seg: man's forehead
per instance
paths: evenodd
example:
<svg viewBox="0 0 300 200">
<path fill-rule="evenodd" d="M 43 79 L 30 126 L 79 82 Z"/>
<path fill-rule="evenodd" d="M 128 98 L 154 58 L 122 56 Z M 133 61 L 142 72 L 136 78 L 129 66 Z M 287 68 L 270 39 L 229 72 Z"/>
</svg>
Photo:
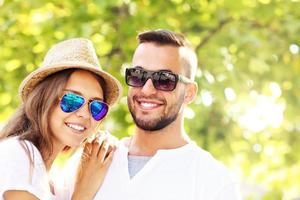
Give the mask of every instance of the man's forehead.
<svg viewBox="0 0 300 200">
<path fill-rule="evenodd" d="M 134 54 L 132 62 L 133 66 L 137 66 L 138 65 L 146 69 L 151 70 L 169 70 L 175 73 L 179 73 L 184 71 L 184 69 L 181 69 L 182 63 L 182 58 L 186 57 L 187 53 L 186 48 L 184 47 L 179 47 L 172 45 L 158 45 L 154 43 L 150 43 L 146 42 L 148 43 L 143 43 L 138 46 Z"/>
<path fill-rule="evenodd" d="M 145 59 L 152 59 L 152 61 L 162 61 L 167 62 L 172 61 L 176 61 L 177 59 L 175 58 L 179 58 L 179 48 L 174 46 L 166 45 L 159 45 L 159 46 L 152 43 L 143 43 L 139 45 L 136 50 L 133 57 L 133 61 L 140 59 L 140 58 Z M 157 58 L 154 60 L 153 59 L 153 58 Z"/>
<path fill-rule="evenodd" d="M 164 44 L 160 44 L 152 42 L 145 42 L 147 43 L 142 43 L 137 46 L 136 51 L 136 52 L 145 51 L 150 51 L 155 50 L 155 52 L 160 51 L 167 51 L 174 54 L 177 53 L 179 53 L 179 47 L 174 45 Z"/>
</svg>

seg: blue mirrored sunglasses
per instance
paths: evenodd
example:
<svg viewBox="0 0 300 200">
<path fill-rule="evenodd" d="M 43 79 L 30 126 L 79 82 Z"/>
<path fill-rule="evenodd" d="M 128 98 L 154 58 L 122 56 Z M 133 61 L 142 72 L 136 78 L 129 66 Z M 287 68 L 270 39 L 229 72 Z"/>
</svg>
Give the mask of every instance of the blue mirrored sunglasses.
<svg viewBox="0 0 300 200">
<path fill-rule="evenodd" d="M 68 94 L 64 94 L 60 101 L 60 106 L 63 112 L 64 112 L 68 113 L 73 112 L 79 109 L 85 104 L 85 100 L 84 97 L 81 96 L 73 93 L 66 93 Z M 109 108 L 107 104 L 106 103 L 99 100 L 92 100 L 88 102 L 89 106 L 89 110 L 93 118 L 97 121 L 99 121 L 105 117 L 107 113 Z"/>
</svg>

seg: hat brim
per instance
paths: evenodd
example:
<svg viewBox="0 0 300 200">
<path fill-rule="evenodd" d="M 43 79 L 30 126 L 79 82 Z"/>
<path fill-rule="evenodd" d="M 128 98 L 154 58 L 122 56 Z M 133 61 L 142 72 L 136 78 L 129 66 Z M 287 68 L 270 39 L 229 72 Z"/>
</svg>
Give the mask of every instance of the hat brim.
<svg viewBox="0 0 300 200">
<path fill-rule="evenodd" d="M 48 76 L 57 72 L 67 69 L 80 69 L 89 71 L 101 77 L 102 77 L 106 84 L 105 89 L 105 94 L 106 103 L 110 105 L 113 105 L 118 99 L 121 95 L 122 89 L 120 82 L 118 80 L 108 73 L 88 63 L 76 62 L 66 62 L 64 63 L 57 63 L 54 65 L 50 65 L 41 67 L 29 74 L 22 82 L 19 88 L 19 94 L 21 97 L 23 102 L 25 101 L 28 95 L 36 86 L 38 84 L 44 79 Z"/>
</svg>

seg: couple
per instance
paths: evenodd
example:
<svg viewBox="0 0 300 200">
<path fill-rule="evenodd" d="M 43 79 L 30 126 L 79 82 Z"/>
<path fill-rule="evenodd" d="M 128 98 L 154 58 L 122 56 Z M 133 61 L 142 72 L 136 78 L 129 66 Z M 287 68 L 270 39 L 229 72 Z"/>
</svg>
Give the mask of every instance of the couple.
<svg viewBox="0 0 300 200">
<path fill-rule="evenodd" d="M 115 147 L 107 137 L 101 137 L 85 143 L 81 157 L 76 158 L 65 178 L 64 187 L 58 189 L 46 176 L 59 152 L 78 146 L 88 137 L 95 133 L 101 121 L 106 115 L 110 106 L 117 101 L 121 91 L 120 83 L 113 77 L 101 69 L 93 46 L 89 40 L 80 38 L 67 40 L 57 44 L 49 50 L 41 67 L 26 77 L 21 84 L 20 89 L 22 104 L 1 132 L 0 139 L 0 199 L 10 200 L 15 199 L 34 200 L 39 199 L 122 200 L 233 200 L 238 199 L 234 182 L 224 166 L 190 140 L 184 129 L 184 109 L 196 97 L 197 85 L 194 81 L 197 65 L 196 55 L 183 35 L 166 30 L 154 30 L 138 34 L 139 43 L 132 60 L 132 68 L 126 69 L 125 79 L 129 88 L 127 96 L 129 109 L 136 125 L 135 133 L 129 138 L 122 139 Z"/>
</svg>

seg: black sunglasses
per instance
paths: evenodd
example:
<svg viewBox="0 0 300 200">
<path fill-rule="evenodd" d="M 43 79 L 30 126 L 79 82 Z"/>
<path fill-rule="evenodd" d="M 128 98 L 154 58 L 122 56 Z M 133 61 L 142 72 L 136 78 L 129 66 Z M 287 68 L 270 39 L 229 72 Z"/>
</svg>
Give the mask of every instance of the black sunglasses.
<svg viewBox="0 0 300 200">
<path fill-rule="evenodd" d="M 154 87 L 158 90 L 167 91 L 171 91 L 175 89 L 178 81 L 188 84 L 189 83 L 193 83 L 193 81 L 186 77 L 182 75 L 175 74 L 169 71 L 165 70 L 154 71 L 146 70 L 141 67 L 137 66 L 138 67 L 131 68 L 127 68 L 126 71 L 126 84 L 133 87 L 140 87 L 144 86 L 148 79 L 150 78 L 152 81 Z"/>
</svg>

